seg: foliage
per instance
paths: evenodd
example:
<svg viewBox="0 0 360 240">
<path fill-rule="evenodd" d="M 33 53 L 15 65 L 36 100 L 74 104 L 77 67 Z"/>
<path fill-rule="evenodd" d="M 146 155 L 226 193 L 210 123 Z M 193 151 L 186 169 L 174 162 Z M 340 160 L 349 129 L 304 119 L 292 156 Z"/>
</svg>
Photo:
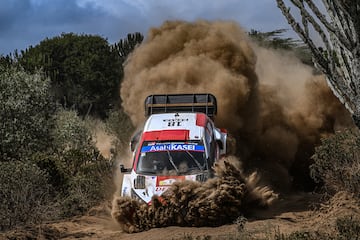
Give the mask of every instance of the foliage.
<svg viewBox="0 0 360 240">
<path fill-rule="evenodd" d="M 32 155 L 30 161 L 38 166 L 41 170 L 45 171 L 48 175 L 48 182 L 52 187 L 54 191 L 51 193 L 52 197 L 58 198 L 62 195 L 65 194 L 69 186 L 69 178 L 72 177 L 68 175 L 66 165 L 65 165 L 61 155 L 52 150 L 48 150 L 44 152 L 39 152 Z"/>
<path fill-rule="evenodd" d="M 360 99 L 358 95 L 360 88 L 359 80 L 360 76 L 360 45 L 358 44 L 360 36 L 360 23 L 359 19 L 360 9 L 360 1 L 343 0 L 323 1 L 303 0 L 289 0 L 298 12 L 293 12 L 293 9 L 287 7 L 283 0 L 276 0 L 280 10 L 294 30 L 308 46 L 312 53 L 313 58 L 317 68 L 325 74 L 333 92 L 346 107 L 352 115 L 355 123 L 360 129 Z M 301 18 L 301 22 L 296 20 L 297 15 Z M 323 13 L 322 8 L 326 9 L 326 14 Z"/>
<path fill-rule="evenodd" d="M 119 42 L 116 43 L 112 46 L 115 51 L 116 49 L 116 51 L 122 60 L 122 62 L 124 62 L 128 56 L 136 47 L 139 43 L 140 45 L 144 38 L 144 37 L 141 33 L 137 32 L 136 33 L 130 34 L 128 34 L 126 39 L 120 39 Z"/>
<path fill-rule="evenodd" d="M 105 129 L 107 133 L 113 137 L 112 143 L 113 149 L 111 149 L 112 159 L 120 159 L 130 151 L 129 144 L 131 137 L 134 133 L 135 129 L 131 122 L 130 118 L 124 113 L 122 108 L 118 108 L 120 109 L 115 109 L 109 113 L 109 117 L 105 123 Z"/>
<path fill-rule="evenodd" d="M 49 130 L 51 127 L 51 116 L 54 110 L 54 105 L 51 97 L 49 93 L 49 81 L 41 73 L 29 74 L 22 70 L 14 67 L 6 69 L 0 68 L 0 125 L 1 123 L 0 134 L 1 138 L 0 145 L 0 155 L 3 161 L 25 158 L 30 156 L 34 153 L 46 149 L 49 145 L 50 139 Z"/>
<path fill-rule="evenodd" d="M 59 211 L 59 217 L 68 217 L 82 214 L 103 200 L 109 198 L 114 191 L 112 182 L 113 162 L 102 157 L 94 146 L 94 142 L 91 139 L 91 134 L 85 123 L 77 114 L 74 110 L 68 110 L 60 109 L 54 116 L 55 120 L 54 128 L 52 132 L 54 143 L 53 150 L 43 154 L 38 154 L 32 159 L 39 167 L 49 173 L 49 182 L 57 192 L 56 201 Z"/>
<path fill-rule="evenodd" d="M 84 212 L 88 211 L 91 207 L 95 206 L 105 199 L 109 199 L 111 195 L 114 191 L 114 187 L 112 181 L 113 163 L 103 158 L 99 155 L 98 159 L 85 165 L 81 166 L 78 173 L 70 179 L 69 183 L 68 193 L 64 197 L 62 203 L 62 211 L 61 215 L 65 217 L 83 214 Z"/>
<path fill-rule="evenodd" d="M 253 29 L 248 33 L 250 38 L 254 40 L 257 44 L 265 48 L 269 48 L 290 51 L 294 52 L 297 57 L 304 63 L 313 66 L 313 62 L 312 62 L 310 49 L 301 41 L 288 37 L 283 37 L 284 33 L 288 30 L 284 29 L 278 29 L 273 31 L 267 32 L 261 32 Z"/>
<path fill-rule="evenodd" d="M 31 47 L 20 54 L 0 58 L 0 119 L 1 125 L 0 158 L 0 198 L 2 215 L 0 219 L 0 230 L 7 229 L 20 225 L 37 223 L 45 219 L 54 219 L 82 214 L 104 199 L 109 199 L 114 191 L 114 186 L 112 181 L 114 162 L 102 157 L 94 145 L 91 132 L 78 114 L 85 115 L 90 111 L 100 115 L 113 107 L 112 103 L 119 101 L 118 90 L 122 72 L 122 61 L 142 39 L 140 35 L 128 35 L 128 40 L 115 47 L 107 44 L 106 40 L 95 36 L 64 34 L 60 37 L 45 40 L 35 47 Z M 131 136 L 133 126 L 122 111 L 112 111 L 110 116 L 111 128 L 118 133 L 120 143 L 125 136 Z M 55 105 L 54 98 L 50 95 L 51 90 L 55 90 L 57 101 L 66 105 L 76 105 L 69 110 Z M 120 123 L 120 127 L 115 126 Z M 38 70 L 42 69 L 45 73 Z"/>
<path fill-rule="evenodd" d="M 0 68 L 5 68 L 3 69 L 9 68 L 11 67 L 13 63 L 12 58 L 8 55 L 6 56 L 0 55 Z"/>
<path fill-rule="evenodd" d="M 345 130 L 329 137 L 322 139 L 322 144 L 315 149 L 315 153 L 312 159 L 314 160 L 314 164 L 310 166 L 311 176 L 318 182 L 323 182 L 328 189 L 336 191 L 345 190 L 356 195 L 360 199 L 360 132 L 353 130 Z"/>
<path fill-rule="evenodd" d="M 54 128 L 52 132 L 55 152 L 50 161 L 55 163 L 52 165 L 46 165 L 48 172 L 52 171 L 61 177 L 57 179 L 62 182 L 55 182 L 55 186 L 60 186 L 62 191 L 61 200 L 62 210 L 61 215 L 66 217 L 83 213 L 102 200 L 109 196 L 108 188 L 112 185 L 112 162 L 102 157 L 95 147 L 91 137 L 91 131 L 87 128 L 85 123 L 77 114 L 74 110 L 66 110 L 62 109 L 56 113 L 54 123 Z M 43 160 L 49 161 L 49 159 L 45 158 Z M 50 166 L 54 166 L 54 168 L 48 168 Z"/>
<path fill-rule="evenodd" d="M 36 165 L 29 162 L 12 161 L 8 162 L 4 162 L 0 161 L 0 173 L 1 177 L 0 186 L 0 230 L 4 230 L 18 226 L 22 226 L 25 224 L 35 224 L 45 219 L 49 218 L 50 210 L 51 199 L 50 195 L 51 187 L 47 180 L 47 175 L 45 171 L 39 169 Z"/>
<path fill-rule="evenodd" d="M 91 133 L 89 129 L 87 129 L 84 121 L 82 121 L 75 110 L 71 110 L 59 109 L 54 116 L 54 127 L 52 130 L 52 135 L 54 140 L 54 144 L 58 150 L 64 153 L 69 152 L 72 150 L 80 150 L 87 151 L 93 147 Z"/>
<path fill-rule="evenodd" d="M 109 117 L 106 121 L 106 128 L 107 132 L 116 137 L 119 146 L 120 145 L 127 144 L 129 141 L 132 134 L 134 133 L 135 129 L 131 122 L 130 118 L 124 112 L 122 108 L 118 109 L 114 109 L 114 110 L 110 112 Z"/>
<path fill-rule="evenodd" d="M 27 71 L 33 72 L 41 67 L 51 80 L 51 85 L 55 93 L 56 100 L 66 106 L 74 106 L 79 112 L 83 116 L 90 112 L 101 116 L 105 116 L 107 110 L 111 108 L 119 99 L 118 89 L 122 75 L 122 62 L 116 51 L 111 48 L 106 40 L 99 36 L 85 35 L 78 35 L 69 33 L 49 39 L 47 38 L 34 47 L 30 46 L 26 51 L 21 51 L 18 61 Z"/>
<path fill-rule="evenodd" d="M 122 65 L 128 56 L 144 38 L 141 33 L 136 32 L 132 34 L 128 34 L 126 39 L 121 39 L 112 45 L 108 44 L 107 40 L 99 36 L 93 35 L 79 35 L 72 33 L 63 34 L 50 39 L 46 38 L 34 47 L 30 46 L 19 54 L 16 49 L 12 55 L 0 56 L 0 66 L 7 68 L 11 66 L 21 66 L 27 71 L 34 74 L 38 69 L 42 69 L 51 80 L 51 89 L 53 90 L 56 101 L 62 104 L 64 108 L 72 107 L 78 111 L 82 117 L 89 113 L 102 118 L 107 117 L 107 111 L 111 109 L 116 105 L 120 105 L 120 97 L 118 91 L 123 75 L 123 69 Z"/>
</svg>

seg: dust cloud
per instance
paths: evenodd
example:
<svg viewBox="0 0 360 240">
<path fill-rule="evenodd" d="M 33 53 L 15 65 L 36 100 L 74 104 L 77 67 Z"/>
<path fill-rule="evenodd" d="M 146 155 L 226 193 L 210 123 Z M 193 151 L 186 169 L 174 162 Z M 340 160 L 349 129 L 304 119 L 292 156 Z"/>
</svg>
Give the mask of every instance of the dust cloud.
<svg viewBox="0 0 360 240">
<path fill-rule="evenodd" d="M 167 206 L 157 204 L 156 197 L 153 205 L 149 207 L 125 198 L 115 198 L 114 203 L 113 216 L 120 222 L 126 231 L 137 232 L 154 226 L 181 225 L 200 226 L 207 225 L 215 225 L 231 221 L 231 217 L 239 216 L 250 202 L 255 203 L 264 198 L 264 193 L 251 198 L 252 189 L 266 185 L 275 191 L 284 193 L 293 190 L 311 190 L 315 186 L 309 176 L 308 169 L 314 149 L 324 135 L 333 133 L 336 129 L 352 124 L 350 116 L 329 89 L 323 76 L 315 74 L 312 68 L 303 64 L 290 53 L 271 50 L 260 47 L 250 41 L 246 33 L 234 22 L 216 22 L 200 21 L 194 22 L 168 21 L 158 28 L 151 29 L 144 43 L 132 53 L 125 65 L 125 76 L 120 90 L 124 110 L 130 117 L 135 126 L 141 126 L 145 120 L 143 106 L 145 97 L 151 94 L 192 93 L 211 93 L 216 96 L 218 103 L 218 113 L 215 122 L 218 127 L 226 128 L 235 140 L 236 150 L 234 154 L 241 159 L 243 172 L 229 163 L 224 163 L 225 168 L 217 168 L 218 177 L 204 184 L 194 183 L 176 183 L 165 198 Z M 245 176 L 253 176 L 256 180 L 254 185 L 249 184 Z M 266 188 L 265 195 L 273 199 L 273 192 Z M 171 217 L 164 219 L 160 215 L 166 214 Z M 228 170 L 229 177 L 221 175 Z M 208 199 L 215 197 L 216 204 Z M 192 204 L 188 208 L 181 204 Z M 222 207 L 219 200 L 223 201 Z M 224 212 L 228 217 L 223 217 Z"/>
<path fill-rule="evenodd" d="M 325 80 L 323 75 L 314 74 L 314 69 L 301 63 L 301 61 L 288 52 L 274 51 L 254 46 L 255 51 L 258 58 L 256 69 L 256 73 L 259 79 L 259 96 L 260 105 L 259 116 L 261 124 L 260 134 L 256 140 L 255 150 L 247 165 L 253 165 L 263 173 L 264 177 L 270 178 L 271 185 L 283 190 L 295 187 L 301 190 L 312 190 L 314 184 L 310 178 L 308 170 L 315 147 L 320 142 L 320 138 L 344 127 L 352 125 L 351 117 L 344 107 L 332 93 Z"/>
<path fill-rule="evenodd" d="M 230 130 L 245 129 L 253 115 L 258 113 L 252 110 L 257 108 L 256 95 L 258 82 L 255 72 L 256 58 L 245 33 L 239 29 L 237 24 L 229 22 L 218 22 L 212 23 L 204 21 L 193 23 L 176 21 L 172 22 L 166 22 L 159 28 L 151 29 L 145 42 L 135 50 L 125 66 L 124 72 L 125 76 L 121 88 L 121 97 L 123 101 L 123 108 L 137 127 L 145 120 L 143 108 L 145 97 L 151 94 L 192 93 L 212 93 L 218 98 L 218 116 L 216 120 L 219 126 L 225 126 Z"/>
</svg>

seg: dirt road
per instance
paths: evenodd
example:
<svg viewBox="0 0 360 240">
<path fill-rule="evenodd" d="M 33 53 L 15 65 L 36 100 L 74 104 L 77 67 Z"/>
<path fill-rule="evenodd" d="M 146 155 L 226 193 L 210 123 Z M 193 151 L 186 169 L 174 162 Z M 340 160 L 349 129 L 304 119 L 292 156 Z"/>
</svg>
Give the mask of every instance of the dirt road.
<svg viewBox="0 0 360 240">
<path fill-rule="evenodd" d="M 200 228 L 188 227 L 179 227 L 175 226 L 163 228 L 156 228 L 148 231 L 132 234 L 123 233 L 110 215 L 110 210 L 105 207 L 96 208 L 89 212 L 88 215 L 74 218 L 64 221 L 44 223 L 38 226 L 15 230 L 0 235 L 0 239 L 132 239 L 136 240 L 179 239 L 184 239 L 185 237 L 210 236 L 214 239 L 227 239 L 231 236 L 236 236 L 240 234 L 249 234 L 252 236 L 267 236 L 275 234 L 276 231 L 287 234 L 298 230 L 305 231 L 312 231 L 321 230 L 332 231 L 336 218 L 341 216 L 350 215 L 360 216 L 360 207 L 358 203 L 345 193 L 338 193 L 328 201 L 322 200 L 320 195 L 305 193 L 280 198 L 273 206 L 267 209 L 259 210 L 253 212 L 251 217 L 248 218 L 242 231 L 238 231 L 242 224 L 237 223 L 216 227 L 204 227 Z"/>
</svg>

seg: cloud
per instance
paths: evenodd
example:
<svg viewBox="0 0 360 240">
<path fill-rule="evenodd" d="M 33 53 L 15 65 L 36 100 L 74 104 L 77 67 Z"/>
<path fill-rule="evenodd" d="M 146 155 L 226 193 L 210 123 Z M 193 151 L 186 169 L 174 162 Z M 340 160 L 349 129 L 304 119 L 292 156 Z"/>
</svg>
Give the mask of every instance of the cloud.
<svg viewBox="0 0 360 240">
<path fill-rule="evenodd" d="M 29 0 L 23 0 L 25 1 L 19 0 L 15 0 L 13 1 L 6 1 L 2 2 L 0 10 L 0 32 L 2 33 L 6 33 L 10 31 L 10 30 L 16 22 L 17 21 L 17 17 L 21 17 L 16 13 L 24 13 L 30 7 L 30 3 Z"/>
<path fill-rule="evenodd" d="M 25 49 L 31 45 L 35 45 L 47 37 L 49 38 L 68 32 L 91 34 L 96 34 L 108 39 L 112 43 L 124 37 L 129 33 L 140 32 L 146 35 L 149 28 L 159 26 L 166 20 L 179 20 L 194 21 L 199 19 L 214 20 L 232 20 L 237 22 L 246 29 L 256 29 L 262 31 L 269 31 L 281 28 L 288 28 L 285 20 L 276 6 L 275 2 L 271 0 L 260 0 L 256 1 L 246 0 L 241 1 L 233 0 L 199 0 L 195 1 L 185 0 L 109 0 L 105 1 L 87 0 L 2 0 L 0 11 L 0 54 L 8 54 L 16 49 L 21 50 Z"/>
</svg>

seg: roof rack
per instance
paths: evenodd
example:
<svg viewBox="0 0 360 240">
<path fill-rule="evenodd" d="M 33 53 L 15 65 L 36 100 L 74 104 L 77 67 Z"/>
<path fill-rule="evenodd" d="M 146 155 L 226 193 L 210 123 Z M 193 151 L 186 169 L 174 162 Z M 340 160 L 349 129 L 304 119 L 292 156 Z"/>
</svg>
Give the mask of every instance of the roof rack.
<svg viewBox="0 0 360 240">
<path fill-rule="evenodd" d="M 215 96 L 211 94 L 207 93 L 198 93 L 196 94 L 174 94 L 152 95 L 148 96 L 145 100 L 145 115 L 149 116 L 152 114 L 162 113 L 185 112 L 199 112 L 204 113 L 211 118 L 215 116 L 217 112 L 217 104 Z"/>
</svg>

